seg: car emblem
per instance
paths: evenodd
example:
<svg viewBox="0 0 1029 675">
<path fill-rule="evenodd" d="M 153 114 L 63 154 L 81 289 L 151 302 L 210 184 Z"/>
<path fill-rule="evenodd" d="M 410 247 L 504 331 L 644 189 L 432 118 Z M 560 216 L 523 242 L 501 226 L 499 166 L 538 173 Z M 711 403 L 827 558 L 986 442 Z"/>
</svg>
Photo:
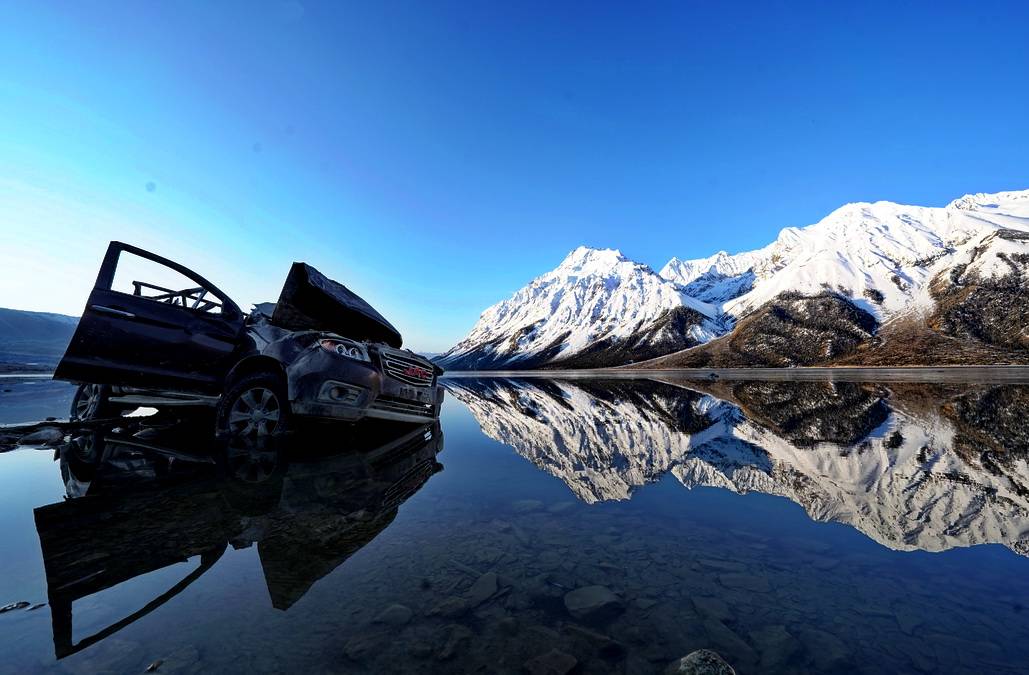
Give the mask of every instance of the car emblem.
<svg viewBox="0 0 1029 675">
<path fill-rule="evenodd" d="M 402 372 L 405 376 L 425 379 L 430 377 L 431 373 L 427 370 L 423 368 L 415 366 L 410 366 Z"/>
</svg>

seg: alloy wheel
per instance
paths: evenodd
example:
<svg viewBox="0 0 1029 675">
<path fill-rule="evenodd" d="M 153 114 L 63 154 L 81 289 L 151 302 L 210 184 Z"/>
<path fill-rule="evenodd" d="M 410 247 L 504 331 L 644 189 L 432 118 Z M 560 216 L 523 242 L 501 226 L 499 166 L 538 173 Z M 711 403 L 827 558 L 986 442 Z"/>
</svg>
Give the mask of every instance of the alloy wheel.
<svg viewBox="0 0 1029 675">
<path fill-rule="evenodd" d="M 261 436 L 273 434 L 279 423 L 281 412 L 280 401 L 273 391 L 265 387 L 258 386 L 243 391 L 233 404 L 230 410 L 228 420 L 229 430 L 235 435 L 256 435 Z"/>
<path fill-rule="evenodd" d="M 75 402 L 75 419 L 84 420 L 89 420 L 96 417 L 101 405 L 103 396 L 103 391 L 101 385 L 95 384 L 87 384 L 82 386 L 80 393 Z"/>
</svg>

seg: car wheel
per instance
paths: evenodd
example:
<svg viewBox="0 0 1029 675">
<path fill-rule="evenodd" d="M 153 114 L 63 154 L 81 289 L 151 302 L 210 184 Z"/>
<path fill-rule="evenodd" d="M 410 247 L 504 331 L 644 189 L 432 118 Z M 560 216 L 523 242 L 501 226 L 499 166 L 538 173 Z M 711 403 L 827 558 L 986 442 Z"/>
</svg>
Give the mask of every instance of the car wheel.
<svg viewBox="0 0 1029 675">
<path fill-rule="evenodd" d="M 218 406 L 216 426 L 219 434 L 231 436 L 281 436 L 288 430 L 290 414 L 289 403 L 284 384 L 279 376 L 271 373 L 256 373 L 242 378 L 231 386 L 220 399 Z"/>
<path fill-rule="evenodd" d="M 118 409 L 110 404 L 110 386 L 91 383 L 85 383 L 79 385 L 73 398 L 70 411 L 70 419 L 85 421 L 117 415 Z"/>
</svg>

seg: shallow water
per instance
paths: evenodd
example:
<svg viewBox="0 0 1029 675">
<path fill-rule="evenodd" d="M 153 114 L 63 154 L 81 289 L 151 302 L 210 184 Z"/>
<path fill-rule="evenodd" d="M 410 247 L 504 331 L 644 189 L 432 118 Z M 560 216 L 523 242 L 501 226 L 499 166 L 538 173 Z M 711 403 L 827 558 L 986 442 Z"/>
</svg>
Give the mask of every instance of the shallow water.
<svg viewBox="0 0 1029 675">
<path fill-rule="evenodd" d="M 158 421 L 126 423 L 51 449 L 23 448 L 0 454 L 0 605 L 24 600 L 30 607 L 0 613 L 0 671 L 139 672 L 160 660 L 158 672 L 263 671 L 362 672 L 546 672 L 545 666 L 573 666 L 579 672 L 655 672 L 696 648 L 714 648 L 740 672 L 1024 672 L 1029 653 L 1029 387 L 1013 384 L 494 379 L 452 379 L 440 427 L 314 428 L 280 448 L 220 447 L 205 436 L 208 420 L 164 427 Z M 55 388 L 6 392 L 0 402 L 0 420 L 8 422 L 62 415 L 67 391 Z"/>
</svg>

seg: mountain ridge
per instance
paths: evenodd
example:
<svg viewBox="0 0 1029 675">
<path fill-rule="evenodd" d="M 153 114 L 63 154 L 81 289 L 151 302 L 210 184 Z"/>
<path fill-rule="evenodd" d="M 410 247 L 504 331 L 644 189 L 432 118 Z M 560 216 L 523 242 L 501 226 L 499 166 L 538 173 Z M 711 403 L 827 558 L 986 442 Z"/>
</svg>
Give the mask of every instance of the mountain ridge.
<svg viewBox="0 0 1029 675">
<path fill-rule="evenodd" d="M 79 318 L 54 313 L 0 308 L 0 364 L 29 364 L 52 365 L 57 363 L 70 341 Z"/>
<path fill-rule="evenodd" d="M 999 321 L 996 315 L 1002 311 L 1029 318 L 1029 300 L 1018 297 L 1017 288 L 1029 275 L 1029 197 L 1029 196 L 1027 190 L 964 195 L 943 207 L 909 206 L 886 201 L 846 203 L 812 225 L 782 228 L 773 242 L 759 249 L 733 254 L 721 251 L 703 259 L 672 259 L 658 272 L 611 249 L 575 248 L 555 270 L 541 275 L 507 299 L 485 310 L 468 336 L 436 360 L 449 369 L 598 367 L 628 365 L 655 360 L 662 367 L 700 366 L 825 365 L 867 356 L 866 365 L 905 360 L 899 355 L 883 353 L 878 327 L 905 315 L 926 317 L 919 325 L 922 332 L 964 339 L 983 348 L 953 352 L 987 363 L 1020 363 L 1029 361 L 1029 335 L 1013 321 Z M 849 327 L 861 324 L 864 335 L 845 350 L 827 349 L 820 357 L 801 343 L 814 331 L 823 345 L 836 342 L 830 326 L 815 329 L 816 312 L 828 304 L 839 310 L 831 319 Z M 772 362 L 740 356 L 750 351 L 767 352 L 778 342 L 782 358 Z M 755 323 L 744 319 L 766 314 L 765 331 L 751 334 L 738 329 Z M 733 340 L 736 350 L 706 346 L 717 341 Z M 743 342 L 770 340 L 768 344 L 742 349 Z M 871 327 L 845 305 L 875 320 Z M 925 365 L 933 365 L 931 355 L 923 355 Z M 669 357 L 688 353 L 686 360 Z M 577 302 L 571 312 L 568 297 Z"/>
</svg>

